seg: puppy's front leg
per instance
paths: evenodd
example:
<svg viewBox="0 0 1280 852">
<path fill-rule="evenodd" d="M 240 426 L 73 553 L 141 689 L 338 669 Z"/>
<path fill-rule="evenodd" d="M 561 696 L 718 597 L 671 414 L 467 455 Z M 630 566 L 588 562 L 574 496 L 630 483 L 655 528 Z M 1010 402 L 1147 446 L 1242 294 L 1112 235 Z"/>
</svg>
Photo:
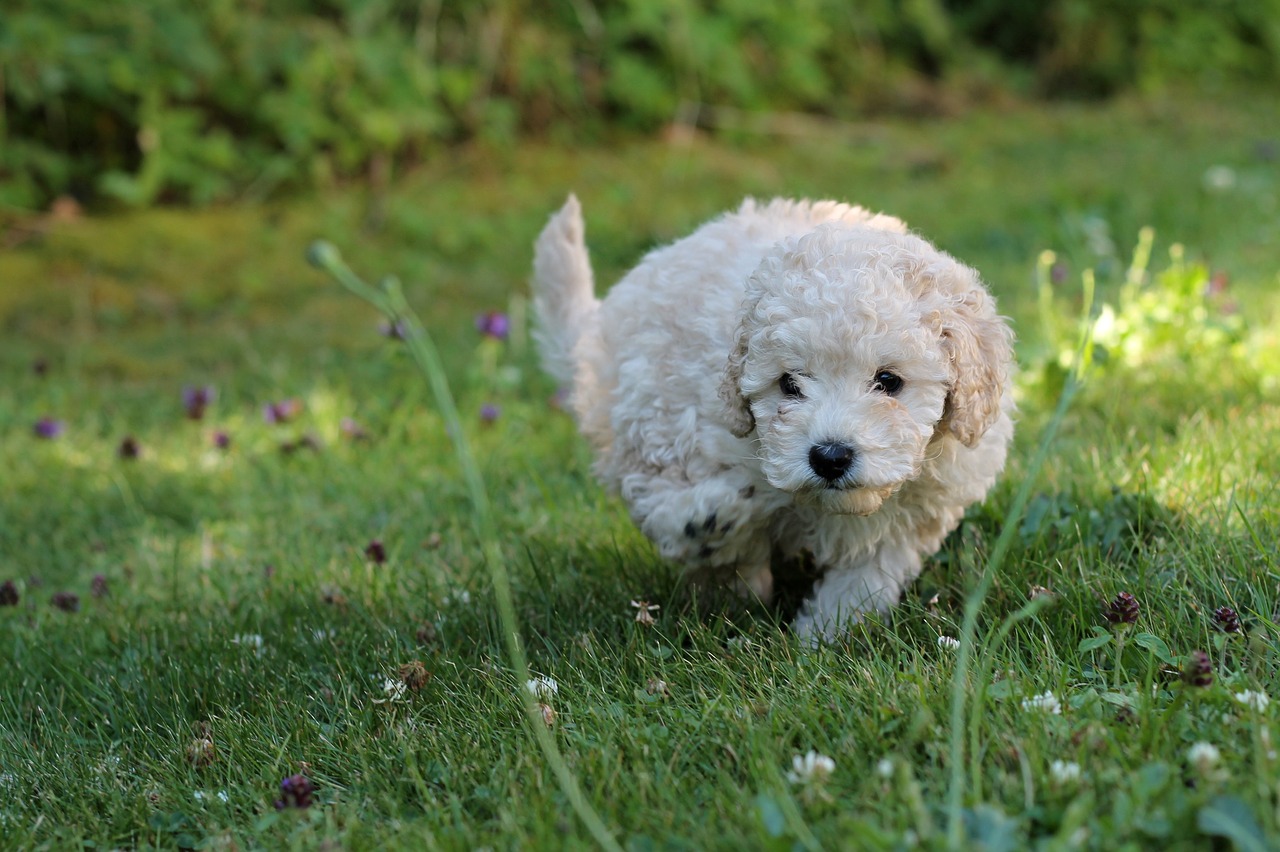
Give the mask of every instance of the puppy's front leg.
<svg viewBox="0 0 1280 852">
<path fill-rule="evenodd" d="M 874 551 L 828 569 L 815 586 L 810 596 L 803 604 L 793 623 L 793 631 L 808 645 L 813 646 L 837 640 L 868 611 L 886 611 L 898 602 L 902 589 L 921 571 L 921 557 L 914 549 L 886 543 Z"/>
<path fill-rule="evenodd" d="M 755 483 L 748 472 L 735 470 L 693 483 L 669 477 L 634 474 L 624 478 L 622 491 L 637 525 L 654 542 L 662 556 L 693 569 L 710 569 L 738 575 L 744 594 L 767 600 L 771 594 L 772 580 L 769 570 L 770 550 L 764 518 L 777 508 L 778 501 L 772 498 L 773 489 Z"/>
</svg>

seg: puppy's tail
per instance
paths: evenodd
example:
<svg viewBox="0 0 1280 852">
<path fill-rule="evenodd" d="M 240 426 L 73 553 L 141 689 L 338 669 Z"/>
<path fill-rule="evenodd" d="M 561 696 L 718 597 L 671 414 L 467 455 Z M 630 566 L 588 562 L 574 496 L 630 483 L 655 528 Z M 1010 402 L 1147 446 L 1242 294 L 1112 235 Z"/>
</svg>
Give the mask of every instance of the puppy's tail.
<svg viewBox="0 0 1280 852">
<path fill-rule="evenodd" d="M 550 220 L 536 241 L 533 280 L 535 323 L 534 337 L 540 352 L 544 369 L 565 386 L 570 387 L 588 377 L 575 374 L 587 365 L 579 365 L 575 357 L 575 348 L 584 336 L 596 334 L 599 301 L 595 298 L 592 269 L 584 240 L 584 228 L 579 201 L 571 194 L 564 205 Z"/>
</svg>

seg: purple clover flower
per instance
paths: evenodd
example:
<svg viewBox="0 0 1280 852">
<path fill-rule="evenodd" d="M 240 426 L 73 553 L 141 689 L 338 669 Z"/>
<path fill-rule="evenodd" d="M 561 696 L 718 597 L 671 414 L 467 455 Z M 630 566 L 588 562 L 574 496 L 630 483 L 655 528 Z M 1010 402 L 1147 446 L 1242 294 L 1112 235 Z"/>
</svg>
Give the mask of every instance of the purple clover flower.
<svg viewBox="0 0 1280 852">
<path fill-rule="evenodd" d="M 300 773 L 283 779 L 280 785 L 281 798 L 275 802 L 276 810 L 282 810 L 288 808 L 307 809 L 313 804 L 314 784 L 304 775 Z"/>
<path fill-rule="evenodd" d="M 374 563 L 379 565 L 385 563 L 387 556 L 384 544 L 378 539 L 374 539 L 369 542 L 364 551 L 367 558 Z"/>
<path fill-rule="evenodd" d="M 15 582 L 11 578 L 0 584 L 0 606 L 16 606 L 20 600 L 20 596 Z"/>
<path fill-rule="evenodd" d="M 393 322 L 383 321 L 379 326 L 379 333 L 392 340 L 405 340 L 408 335 L 408 327 L 401 319 Z"/>
<path fill-rule="evenodd" d="M 65 612 L 77 612 L 80 608 L 80 601 L 79 596 L 71 592 L 60 591 L 53 594 L 51 598 L 51 604 L 56 608 Z"/>
<path fill-rule="evenodd" d="M 141 447 L 138 441 L 131 435 L 123 438 L 118 448 L 118 454 L 122 459 L 129 460 L 137 459 L 141 453 Z"/>
<path fill-rule="evenodd" d="M 265 421 L 270 424 L 279 424 L 288 422 L 298 415 L 303 409 L 302 401 L 292 398 L 280 401 L 266 403 L 263 407 L 263 416 Z"/>
<path fill-rule="evenodd" d="M 340 420 L 340 432 L 348 439 L 354 441 L 361 441 L 368 439 L 368 434 L 364 428 L 353 418 L 347 417 Z"/>
<path fill-rule="evenodd" d="M 501 414 L 501 410 L 497 405 L 491 404 L 485 404 L 480 411 L 480 418 L 483 423 L 490 424 L 496 421 Z"/>
<path fill-rule="evenodd" d="M 60 436 L 65 430 L 65 425 L 63 421 L 46 416 L 39 419 L 34 425 L 33 430 L 36 437 L 46 440 L 51 440 Z"/>
<path fill-rule="evenodd" d="M 216 399 L 216 389 L 211 386 L 198 387 L 194 386 L 185 386 L 182 392 L 183 403 L 188 419 L 199 420 L 203 418 L 207 407 Z"/>
<path fill-rule="evenodd" d="M 108 580 L 104 574 L 98 573 L 92 578 L 90 587 L 92 595 L 96 598 L 101 598 L 106 597 L 109 593 Z"/>
<path fill-rule="evenodd" d="M 476 316 L 475 322 L 476 328 L 482 335 L 498 340 L 506 340 L 510 331 L 510 319 L 505 313 L 497 311 L 490 311 Z"/>
<path fill-rule="evenodd" d="M 226 450 L 230 448 L 231 444 L 231 437 L 225 430 L 216 430 L 212 436 L 212 441 L 215 447 L 220 450 Z"/>
</svg>

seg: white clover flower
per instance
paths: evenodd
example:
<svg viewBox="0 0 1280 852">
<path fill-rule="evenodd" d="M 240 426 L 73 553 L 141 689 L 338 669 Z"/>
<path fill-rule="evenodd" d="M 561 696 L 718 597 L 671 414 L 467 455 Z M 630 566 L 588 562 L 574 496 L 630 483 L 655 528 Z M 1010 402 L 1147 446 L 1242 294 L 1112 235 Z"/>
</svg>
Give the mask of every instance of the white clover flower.
<svg viewBox="0 0 1280 852">
<path fill-rule="evenodd" d="M 535 698 L 541 701 L 547 700 L 554 696 L 558 693 L 558 684 L 554 679 L 545 677 L 535 677 L 526 681 L 525 686 L 526 690 Z"/>
<path fill-rule="evenodd" d="M 451 595 L 445 595 L 441 602 L 446 606 L 457 605 L 469 605 L 471 601 L 469 591 L 462 589 L 456 591 Z"/>
<path fill-rule="evenodd" d="M 1079 782 L 1082 773 L 1081 768 L 1078 763 L 1059 760 L 1054 760 L 1050 766 L 1050 774 L 1054 782 L 1060 785 Z"/>
<path fill-rule="evenodd" d="M 1187 752 L 1187 760 L 1201 775 L 1207 775 L 1220 763 L 1221 755 L 1219 749 L 1211 743 L 1200 741 L 1192 745 Z"/>
<path fill-rule="evenodd" d="M 811 750 L 805 756 L 797 755 L 793 757 L 793 769 L 787 773 L 787 780 L 794 784 L 806 784 L 823 781 L 834 771 L 835 763 L 831 758 Z"/>
<path fill-rule="evenodd" d="M 878 761 L 875 768 L 876 774 L 880 777 L 887 780 L 893 778 L 895 767 L 893 760 L 886 757 Z"/>
<path fill-rule="evenodd" d="M 264 640 L 262 634 L 238 634 L 231 639 L 232 643 L 252 650 L 256 656 L 261 656 L 264 646 Z"/>
<path fill-rule="evenodd" d="M 944 635 L 938 637 L 937 642 L 937 646 L 944 651 L 955 651 L 959 649 L 960 645 L 960 641 L 956 638 Z"/>
<path fill-rule="evenodd" d="M 1023 711 L 1036 711 L 1052 715 L 1060 715 L 1062 711 L 1062 704 L 1050 690 L 1032 697 L 1022 700 L 1021 704 Z"/>
<path fill-rule="evenodd" d="M 223 803 L 229 802 L 229 795 L 225 790 L 216 792 L 216 798 Z M 203 801 L 210 797 L 202 791 L 197 790 L 193 792 L 193 796 L 196 801 Z"/>
<path fill-rule="evenodd" d="M 644 626 L 651 626 L 656 622 L 653 613 L 660 609 L 660 605 L 652 604 L 645 600 L 631 600 L 630 605 L 637 610 L 634 620 Z"/>
<path fill-rule="evenodd" d="M 329 629 L 317 628 L 312 631 L 312 637 L 315 642 L 323 642 L 336 637 L 336 630 L 331 628 Z"/>
<path fill-rule="evenodd" d="M 1260 713 L 1266 710 L 1270 701 L 1269 697 L 1265 692 L 1249 690 L 1244 691 L 1233 694 L 1236 701 Z"/>
<path fill-rule="evenodd" d="M 383 689 L 385 697 L 380 699 L 373 699 L 373 703 L 379 704 L 399 702 L 404 699 L 407 688 L 406 684 L 402 680 L 385 677 L 383 679 Z"/>
</svg>

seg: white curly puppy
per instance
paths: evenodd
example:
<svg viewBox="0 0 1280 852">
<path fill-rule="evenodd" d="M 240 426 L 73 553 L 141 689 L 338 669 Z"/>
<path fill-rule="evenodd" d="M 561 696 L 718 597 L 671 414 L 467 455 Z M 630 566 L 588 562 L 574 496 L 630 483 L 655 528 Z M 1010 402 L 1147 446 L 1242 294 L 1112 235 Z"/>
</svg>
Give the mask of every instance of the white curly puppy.
<svg viewBox="0 0 1280 852">
<path fill-rule="evenodd" d="M 975 272 L 908 231 L 900 220 L 836 202 L 748 201 L 685 238 L 650 253 L 600 300 L 596 299 L 579 204 L 572 195 L 537 240 L 534 279 L 537 338 L 547 371 L 566 385 L 582 432 L 596 449 L 596 475 L 623 495 L 634 520 L 664 556 L 700 573 L 718 575 L 767 600 L 772 592 L 772 565 L 808 558 L 824 572 L 795 619 L 794 630 L 812 642 L 834 638 L 864 611 L 890 608 L 959 521 L 966 506 L 984 497 L 1003 467 L 1012 432 L 1011 333 Z"/>
</svg>

